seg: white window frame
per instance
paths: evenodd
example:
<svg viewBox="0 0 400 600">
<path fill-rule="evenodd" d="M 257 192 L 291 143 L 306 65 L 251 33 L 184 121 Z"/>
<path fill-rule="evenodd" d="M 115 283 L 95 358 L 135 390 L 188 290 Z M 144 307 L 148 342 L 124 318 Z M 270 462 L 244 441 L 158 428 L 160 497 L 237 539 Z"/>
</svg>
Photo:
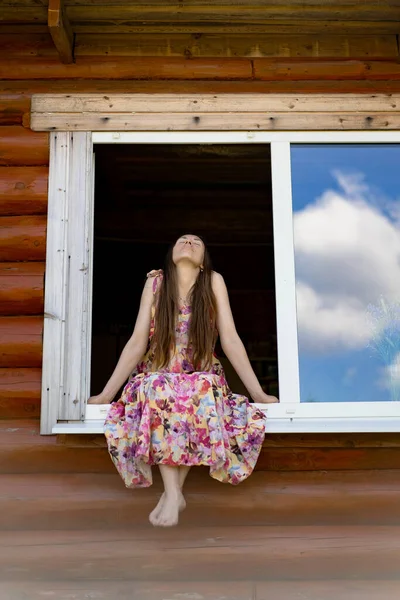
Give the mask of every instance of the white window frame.
<svg viewBox="0 0 400 600">
<path fill-rule="evenodd" d="M 93 220 L 94 203 L 93 184 L 94 165 L 93 144 L 270 144 L 271 154 L 278 346 L 280 404 L 258 405 L 266 414 L 267 432 L 357 432 L 400 431 L 400 403 L 388 402 L 300 403 L 296 308 L 290 151 L 290 143 L 400 143 L 400 131 L 291 131 L 261 132 L 249 131 L 139 132 L 51 133 L 48 238 L 46 276 L 43 385 L 42 433 L 101 433 L 109 405 L 85 405 L 89 392 L 91 331 Z M 73 326 L 69 316 L 80 312 L 84 315 Z M 68 303 L 62 290 L 67 290 Z M 80 183 L 77 191 L 76 176 Z M 63 143 L 66 148 L 60 152 Z M 65 256 L 71 256 L 69 263 Z"/>
</svg>

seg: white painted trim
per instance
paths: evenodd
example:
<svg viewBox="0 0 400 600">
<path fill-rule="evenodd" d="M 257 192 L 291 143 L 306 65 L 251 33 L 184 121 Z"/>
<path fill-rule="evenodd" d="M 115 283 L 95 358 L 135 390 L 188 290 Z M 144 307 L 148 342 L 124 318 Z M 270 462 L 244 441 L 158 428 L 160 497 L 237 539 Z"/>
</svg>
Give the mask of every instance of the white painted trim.
<svg viewBox="0 0 400 600">
<path fill-rule="evenodd" d="M 267 435 L 273 433 L 322 433 L 326 432 L 335 433 L 350 432 L 348 433 L 369 432 L 400 432 L 400 417 L 370 417 L 354 418 L 348 417 L 327 419 L 323 420 L 316 418 L 298 418 L 267 416 L 266 421 L 266 431 Z M 89 420 L 78 423 L 59 423 L 53 427 L 53 434 L 73 433 L 92 434 L 103 434 L 104 419 L 98 420 Z"/>
<path fill-rule="evenodd" d="M 379 418 L 392 419 L 400 418 L 400 403 L 394 402 L 345 402 L 325 403 L 288 402 L 276 404 L 256 404 L 269 418 L 280 419 L 307 420 L 320 421 L 321 427 L 325 427 L 324 419 L 343 420 L 349 419 L 359 421 L 358 420 Z M 110 404 L 98 405 L 89 404 L 86 410 L 86 421 L 93 421 L 104 420 L 111 405 Z"/>
<path fill-rule="evenodd" d="M 287 131 L 265 132 L 250 131 L 192 132 L 156 132 L 152 131 L 142 132 L 93 132 L 93 144 L 183 144 L 200 143 L 219 144 L 232 143 L 236 144 L 249 143 L 264 143 L 279 142 L 306 143 L 396 143 L 400 143 L 400 131 L 381 131 Z"/>
<path fill-rule="evenodd" d="M 276 298 L 276 310 L 278 345 L 279 394 L 281 403 L 287 403 L 300 402 L 300 390 L 296 308 L 295 273 L 291 177 L 290 142 L 271 142 L 271 168 L 273 212 L 274 247 Z"/>
<path fill-rule="evenodd" d="M 50 157 L 48 199 L 45 279 L 44 319 L 42 373 L 41 410 L 41 421 L 40 428 L 41 434 L 50 434 L 57 420 L 62 400 L 62 390 L 64 358 L 64 347 L 67 277 L 67 256 L 66 249 L 67 224 L 69 173 L 70 169 L 69 160 L 70 154 L 69 150 L 71 133 L 50 133 Z"/>
<path fill-rule="evenodd" d="M 48 207 L 45 295 L 45 321 L 44 325 L 41 424 L 41 434 L 50 434 L 57 420 L 79 420 L 85 418 L 85 405 L 89 390 L 90 360 L 90 339 L 92 300 L 91 296 L 93 217 L 93 148 L 90 133 L 84 132 L 50 134 L 50 169 Z"/>
</svg>

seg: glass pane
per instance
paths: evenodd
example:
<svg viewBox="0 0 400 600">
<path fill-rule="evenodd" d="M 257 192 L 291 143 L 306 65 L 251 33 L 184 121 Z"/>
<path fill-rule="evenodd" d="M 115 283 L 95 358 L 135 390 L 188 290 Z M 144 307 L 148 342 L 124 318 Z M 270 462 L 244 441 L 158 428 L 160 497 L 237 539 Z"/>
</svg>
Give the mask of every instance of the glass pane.
<svg viewBox="0 0 400 600">
<path fill-rule="evenodd" d="M 291 147 L 297 309 L 301 402 L 399 401 L 400 394 L 400 144 L 297 144 Z"/>
</svg>

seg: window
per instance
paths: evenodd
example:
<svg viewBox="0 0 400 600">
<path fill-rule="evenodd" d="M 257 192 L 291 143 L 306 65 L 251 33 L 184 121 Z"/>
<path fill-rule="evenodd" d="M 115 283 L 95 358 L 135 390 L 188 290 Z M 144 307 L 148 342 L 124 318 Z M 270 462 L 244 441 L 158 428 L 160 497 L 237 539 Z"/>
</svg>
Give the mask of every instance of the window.
<svg viewBox="0 0 400 600">
<path fill-rule="evenodd" d="M 381 341 L 398 343 L 399 310 L 397 302 L 400 256 L 399 241 L 399 182 L 400 134 L 392 132 L 162 132 L 124 133 L 109 132 L 61 134 L 67 139 L 80 139 L 85 149 L 79 160 L 75 156 L 77 144 L 69 144 L 69 160 L 79 174 L 79 184 L 69 171 L 65 176 L 64 213 L 70 215 L 66 228 L 60 226 L 60 202 L 53 215 L 49 204 L 49 224 L 58 222 L 58 239 L 63 239 L 63 260 L 59 258 L 59 271 L 48 254 L 49 277 L 46 281 L 46 308 L 52 297 L 48 284 L 58 279 L 59 290 L 68 289 L 61 307 L 59 295 L 54 294 L 53 300 L 66 317 L 64 326 L 57 321 L 46 325 L 44 358 L 48 359 L 42 393 L 50 393 L 49 378 L 50 361 L 60 364 L 51 389 L 60 380 L 62 390 L 53 403 L 46 432 L 101 432 L 106 406 L 85 405 L 89 383 L 90 345 L 91 259 L 93 223 L 92 168 L 93 144 L 270 144 L 272 189 L 280 405 L 261 405 L 267 416 L 267 430 L 271 432 L 312 431 L 398 431 L 400 426 L 399 381 L 399 353 L 391 349 L 383 361 Z M 72 186 L 77 186 L 82 201 L 72 210 Z M 67 359 L 80 346 L 73 374 Z M 56 339 L 63 340 L 61 356 L 54 355 Z M 74 244 L 80 244 L 80 256 L 74 258 Z M 53 164 L 50 176 L 60 183 Z M 79 314 L 77 331 L 71 319 Z M 66 375 L 68 369 L 75 387 L 71 391 L 71 382 Z M 79 233 L 72 222 L 80 223 Z"/>
</svg>

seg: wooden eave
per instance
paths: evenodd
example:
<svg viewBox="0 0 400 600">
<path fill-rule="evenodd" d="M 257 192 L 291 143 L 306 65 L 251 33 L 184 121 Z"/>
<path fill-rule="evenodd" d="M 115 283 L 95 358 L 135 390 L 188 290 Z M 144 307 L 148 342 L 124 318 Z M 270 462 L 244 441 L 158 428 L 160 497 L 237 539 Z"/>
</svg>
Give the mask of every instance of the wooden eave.
<svg viewBox="0 0 400 600">
<path fill-rule="evenodd" d="M 182 56 L 187 58 L 204 57 L 283 57 L 300 58 L 306 56 L 314 58 L 323 57 L 372 56 L 382 59 L 399 55 L 398 37 L 400 32 L 400 0 L 369 1 L 351 0 L 280 0 L 184 0 L 180 2 L 167 2 L 163 0 L 140 0 L 136 2 L 104 0 L 4 0 L 0 9 L 0 34 L 12 34 L 37 35 L 50 33 L 60 61 L 66 63 L 72 62 L 74 56 Z"/>
</svg>

